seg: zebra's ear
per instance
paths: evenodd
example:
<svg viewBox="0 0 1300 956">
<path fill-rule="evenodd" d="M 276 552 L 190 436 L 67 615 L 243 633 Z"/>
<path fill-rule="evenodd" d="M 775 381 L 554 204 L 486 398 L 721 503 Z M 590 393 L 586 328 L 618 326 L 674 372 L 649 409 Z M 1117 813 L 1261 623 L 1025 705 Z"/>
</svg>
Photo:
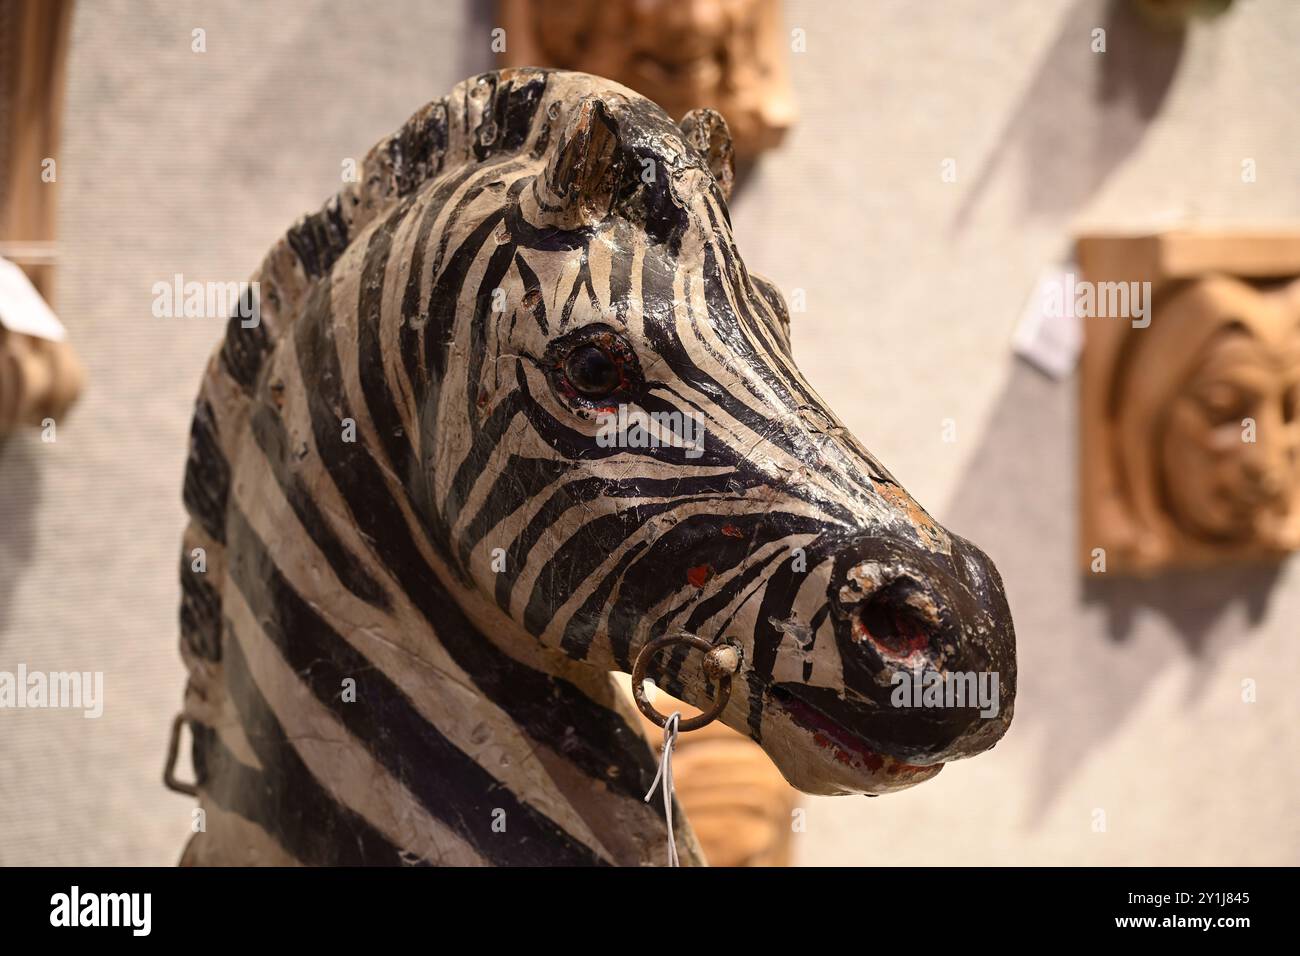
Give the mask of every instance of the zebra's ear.
<svg viewBox="0 0 1300 956">
<path fill-rule="evenodd" d="M 735 177 L 733 142 L 727 123 L 720 113 L 712 109 L 700 108 L 688 112 L 679 123 L 688 143 L 696 148 L 704 157 L 725 198 L 729 202 Z"/>
<path fill-rule="evenodd" d="M 531 191 L 533 208 L 526 211 L 526 217 L 534 225 L 573 229 L 602 222 L 611 212 L 623 160 L 617 123 L 604 102 L 597 95 L 582 98 L 571 112 L 544 173 L 535 179 Z"/>
</svg>

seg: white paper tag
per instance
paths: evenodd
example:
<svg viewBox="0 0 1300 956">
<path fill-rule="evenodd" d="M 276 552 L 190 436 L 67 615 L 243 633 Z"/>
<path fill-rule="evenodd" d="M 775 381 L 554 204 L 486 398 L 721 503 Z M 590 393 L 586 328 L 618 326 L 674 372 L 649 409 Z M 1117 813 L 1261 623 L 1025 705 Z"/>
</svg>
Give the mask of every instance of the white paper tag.
<svg viewBox="0 0 1300 956">
<path fill-rule="evenodd" d="M 1072 300 L 1068 300 L 1062 291 L 1070 286 L 1078 268 L 1072 264 L 1048 267 L 1041 273 L 1017 325 L 1013 338 L 1013 348 L 1016 353 L 1053 378 L 1062 379 L 1071 374 L 1077 364 L 1082 346 L 1082 322 L 1075 313 Z"/>
<path fill-rule="evenodd" d="M 8 260 L 0 258 L 0 325 L 12 332 L 20 333 L 55 341 L 66 340 L 66 330 L 44 299 L 32 284 L 22 269 Z"/>
</svg>

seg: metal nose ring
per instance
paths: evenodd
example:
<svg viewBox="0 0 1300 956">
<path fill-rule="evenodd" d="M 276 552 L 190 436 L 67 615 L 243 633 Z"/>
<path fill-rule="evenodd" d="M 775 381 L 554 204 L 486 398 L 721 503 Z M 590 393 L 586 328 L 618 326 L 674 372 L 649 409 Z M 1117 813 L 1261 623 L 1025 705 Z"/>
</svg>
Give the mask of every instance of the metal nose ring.
<svg viewBox="0 0 1300 956">
<path fill-rule="evenodd" d="M 717 718 L 725 708 L 730 698 L 732 675 L 739 669 L 739 654 L 734 646 L 724 644 L 715 646 L 703 639 L 693 635 L 683 633 L 660 637 L 646 644 L 638 654 L 632 672 L 632 687 L 634 699 L 641 713 L 658 726 L 664 728 L 670 719 L 656 711 L 645 695 L 644 683 L 649 662 L 657 652 L 667 646 L 682 643 L 705 653 L 704 670 L 706 675 L 718 685 L 717 692 L 710 708 L 702 714 L 679 722 L 679 732 L 687 732 L 704 727 Z"/>
</svg>

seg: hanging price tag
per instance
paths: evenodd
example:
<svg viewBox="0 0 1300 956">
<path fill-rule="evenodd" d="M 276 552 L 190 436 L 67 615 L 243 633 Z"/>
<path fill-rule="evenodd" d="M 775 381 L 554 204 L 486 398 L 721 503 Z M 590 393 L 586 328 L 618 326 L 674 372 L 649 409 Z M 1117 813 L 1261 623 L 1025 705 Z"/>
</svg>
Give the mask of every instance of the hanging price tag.
<svg viewBox="0 0 1300 956">
<path fill-rule="evenodd" d="M 1074 310 L 1072 298 L 1068 298 L 1061 292 L 1072 285 L 1075 266 L 1052 266 L 1041 273 L 1014 333 L 1013 348 L 1016 353 L 1053 378 L 1062 379 L 1072 373 L 1077 364 L 1082 346 L 1082 322 Z"/>
<path fill-rule="evenodd" d="M 25 334 L 54 341 L 63 341 L 67 338 L 65 328 L 20 267 L 8 260 L 0 258 L 0 325 L 12 332 Z"/>
</svg>

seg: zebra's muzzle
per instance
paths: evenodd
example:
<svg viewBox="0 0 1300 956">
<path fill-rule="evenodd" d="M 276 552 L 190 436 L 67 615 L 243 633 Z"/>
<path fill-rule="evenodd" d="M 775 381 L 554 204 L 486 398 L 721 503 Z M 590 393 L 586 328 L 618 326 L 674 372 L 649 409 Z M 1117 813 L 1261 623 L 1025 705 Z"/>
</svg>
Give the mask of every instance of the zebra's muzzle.
<svg viewBox="0 0 1300 956">
<path fill-rule="evenodd" d="M 835 558 L 826 590 L 839 665 L 819 679 L 815 667 L 804 682 L 786 679 L 767 685 L 763 738 L 775 757 L 811 751 L 821 758 L 792 757 L 789 778 L 802 789 L 828 793 L 880 793 L 910 787 L 937 774 L 944 763 L 988 751 L 1005 733 L 1012 718 L 1016 681 L 1013 625 L 1000 580 L 989 558 L 963 539 L 950 535 L 941 550 L 881 535 L 865 535 L 833 546 Z"/>
</svg>

